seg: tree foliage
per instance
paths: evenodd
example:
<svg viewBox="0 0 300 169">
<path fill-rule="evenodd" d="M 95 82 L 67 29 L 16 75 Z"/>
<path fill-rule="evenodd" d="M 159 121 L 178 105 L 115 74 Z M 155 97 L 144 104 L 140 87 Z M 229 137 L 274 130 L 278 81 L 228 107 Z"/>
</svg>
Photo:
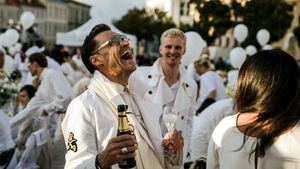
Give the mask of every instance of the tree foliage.
<svg viewBox="0 0 300 169">
<path fill-rule="evenodd" d="M 146 11 L 146 9 L 139 9 L 135 8 L 130 10 L 129 9 L 128 13 L 121 17 L 121 19 L 119 20 L 114 21 L 114 25 L 118 28 L 124 32 L 131 34 L 133 34 L 137 36 L 138 40 L 146 39 L 147 40 L 153 40 L 154 36 L 159 37 L 163 31 L 170 28 L 175 27 L 175 25 L 172 21 L 171 18 L 167 17 L 166 12 L 160 11 L 162 10 L 157 9 Z"/>
<path fill-rule="evenodd" d="M 244 24 L 248 26 L 249 32 L 247 39 L 244 41 L 243 46 L 250 44 L 254 44 L 257 46 L 259 46 L 256 40 L 256 33 L 261 29 L 267 29 L 270 33 L 271 37 L 269 43 L 277 41 L 284 36 L 287 30 L 291 25 L 293 17 L 293 6 L 288 4 L 283 0 L 252 0 L 248 1 L 244 7 L 240 6 L 236 1 L 232 6 L 234 11 L 235 17 L 239 17 L 242 18 Z M 237 25 L 240 22 L 236 22 Z"/>
<path fill-rule="evenodd" d="M 240 23 L 244 23 L 249 28 L 249 33 L 247 38 L 241 46 L 245 46 L 249 44 L 253 44 L 259 46 L 256 40 L 256 34 L 260 29 L 264 28 L 270 31 L 271 37 L 269 43 L 276 41 L 283 37 L 289 27 L 290 27 L 293 16 L 292 12 L 293 6 L 288 4 L 285 0 L 252 0 L 246 2 L 245 6 L 243 6 L 235 0 L 229 5 L 222 4 L 219 0 L 190 0 L 190 3 L 196 3 L 196 8 L 200 15 L 200 22 L 196 23 L 196 21 L 193 26 L 181 25 L 181 28 L 185 30 L 192 30 L 198 32 L 208 43 L 212 42 L 217 38 L 224 34 L 229 28 L 234 28 L 234 26 Z M 211 27 L 216 28 L 213 34 L 209 36 L 208 32 Z"/>
<path fill-rule="evenodd" d="M 230 11 L 230 7 L 227 5 L 223 4 L 218 0 L 212 0 L 208 1 L 200 0 L 190 0 L 190 3 L 197 3 L 196 8 L 197 10 L 200 14 L 199 18 L 199 22 L 194 22 L 194 26 L 182 25 L 181 24 L 181 28 L 185 31 L 195 31 L 199 33 L 202 37 L 204 39 L 208 42 L 208 44 L 212 43 L 217 37 L 219 37 L 225 33 L 231 27 L 233 23 L 230 19 L 231 16 Z"/>
</svg>

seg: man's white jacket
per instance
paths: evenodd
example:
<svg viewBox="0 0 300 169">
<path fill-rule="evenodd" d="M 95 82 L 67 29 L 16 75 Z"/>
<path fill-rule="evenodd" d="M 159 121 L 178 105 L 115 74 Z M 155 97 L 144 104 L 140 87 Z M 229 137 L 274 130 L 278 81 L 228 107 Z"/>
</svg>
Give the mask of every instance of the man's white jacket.
<svg viewBox="0 0 300 169">
<path fill-rule="evenodd" d="M 159 104 L 161 110 L 164 105 L 174 100 L 174 109 L 179 112 L 178 119 L 175 126 L 176 129 L 181 132 L 184 139 L 183 157 L 183 161 L 185 161 L 187 154 L 188 155 L 193 122 L 192 124 L 194 112 L 194 105 L 196 101 L 197 85 L 195 81 L 189 76 L 184 68 L 181 65 L 179 71 L 180 76 L 179 83 L 179 87 L 176 97 L 173 93 L 168 85 L 164 81 L 165 76 L 162 69 L 160 57 L 151 67 L 139 67 L 131 76 L 129 82 L 134 88 L 138 88 L 140 93 L 144 100 Z M 139 84 L 140 80 L 144 84 L 142 85 Z M 160 116 L 163 114 L 160 112 Z"/>
<path fill-rule="evenodd" d="M 121 95 L 122 91 L 120 85 L 114 83 L 110 81 L 98 71 L 95 71 L 94 76 L 91 80 L 91 83 L 86 91 L 74 99 L 70 104 L 63 122 L 62 123 L 62 128 L 65 140 L 68 150 L 66 154 L 66 163 L 65 168 L 80 169 L 86 168 L 91 169 L 95 169 L 95 158 L 97 154 L 102 152 L 106 147 L 110 139 L 117 136 L 117 129 L 118 125 L 117 114 L 117 105 L 125 103 Z M 148 131 L 144 130 L 133 114 L 128 115 L 130 123 L 134 123 L 135 128 L 138 132 L 140 137 L 144 140 L 144 149 L 139 142 L 139 138 L 137 138 L 139 151 L 137 157 L 137 168 L 143 168 L 147 169 L 154 168 L 161 168 L 162 164 L 164 163 L 162 153 L 162 142 L 161 131 L 159 125 L 160 107 L 150 102 L 146 102 L 133 91 L 133 95 L 143 117 Z M 74 146 L 76 143 L 76 149 L 69 149 L 71 142 Z M 112 168 L 118 168 L 118 165 L 113 165 Z"/>
</svg>

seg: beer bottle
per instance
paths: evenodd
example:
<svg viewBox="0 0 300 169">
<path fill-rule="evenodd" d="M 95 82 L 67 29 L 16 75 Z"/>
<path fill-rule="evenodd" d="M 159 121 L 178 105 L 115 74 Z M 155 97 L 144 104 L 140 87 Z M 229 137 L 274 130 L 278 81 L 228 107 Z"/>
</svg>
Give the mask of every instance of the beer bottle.
<svg viewBox="0 0 300 169">
<path fill-rule="evenodd" d="M 134 135 L 132 129 L 131 131 L 130 126 L 127 117 L 126 113 L 128 106 L 126 105 L 118 105 L 118 109 L 117 107 L 118 113 L 118 129 L 117 136 L 126 134 L 130 135 Z M 134 157 L 130 158 L 125 159 L 118 163 L 119 168 L 132 168 L 136 166 L 136 161 Z"/>
</svg>

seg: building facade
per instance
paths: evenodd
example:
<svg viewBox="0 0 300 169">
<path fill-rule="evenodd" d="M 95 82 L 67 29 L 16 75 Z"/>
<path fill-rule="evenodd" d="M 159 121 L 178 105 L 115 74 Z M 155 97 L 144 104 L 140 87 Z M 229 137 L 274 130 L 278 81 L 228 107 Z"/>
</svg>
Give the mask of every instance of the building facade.
<svg viewBox="0 0 300 169">
<path fill-rule="evenodd" d="M 78 2 L 74 1 L 69 1 L 68 3 L 69 15 L 68 22 L 69 30 L 72 30 L 78 27 L 84 23 L 85 22 L 89 20 L 90 16 L 89 14 L 90 6 L 82 4 Z"/>
<path fill-rule="evenodd" d="M 7 28 L 13 26 L 18 27 L 21 14 L 25 11 L 31 11 L 35 16 L 35 25 L 37 33 L 43 38 L 46 43 L 47 48 L 51 48 L 55 43 L 56 32 L 65 32 L 73 29 L 77 27 L 85 22 L 89 19 L 89 10 L 90 6 L 69 0 L 0 0 L 0 28 Z"/>
<path fill-rule="evenodd" d="M 189 4 L 189 0 L 163 0 L 165 1 L 157 0 L 147 0 L 146 3 L 146 7 L 149 8 L 158 8 L 167 12 L 167 15 L 172 18 L 173 22 L 178 26 L 180 25 L 180 23 L 188 24 L 192 25 L 193 23 L 194 13 L 193 8 L 194 7 Z"/>
</svg>

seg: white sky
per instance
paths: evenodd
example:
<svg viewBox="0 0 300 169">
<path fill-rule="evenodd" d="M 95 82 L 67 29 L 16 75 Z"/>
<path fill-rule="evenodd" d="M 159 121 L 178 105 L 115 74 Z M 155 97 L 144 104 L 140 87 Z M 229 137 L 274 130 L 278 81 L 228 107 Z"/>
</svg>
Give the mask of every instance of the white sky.
<svg viewBox="0 0 300 169">
<path fill-rule="evenodd" d="M 97 11 L 100 11 L 106 18 L 111 19 L 120 19 L 120 17 L 127 13 L 128 9 L 131 9 L 135 7 L 140 8 L 140 9 L 145 7 L 149 8 L 153 8 L 158 7 L 163 9 L 166 8 L 166 4 L 169 5 L 168 3 L 172 2 L 170 1 L 172 0 L 73 0 L 79 2 L 93 6 L 97 8 Z"/>
</svg>

